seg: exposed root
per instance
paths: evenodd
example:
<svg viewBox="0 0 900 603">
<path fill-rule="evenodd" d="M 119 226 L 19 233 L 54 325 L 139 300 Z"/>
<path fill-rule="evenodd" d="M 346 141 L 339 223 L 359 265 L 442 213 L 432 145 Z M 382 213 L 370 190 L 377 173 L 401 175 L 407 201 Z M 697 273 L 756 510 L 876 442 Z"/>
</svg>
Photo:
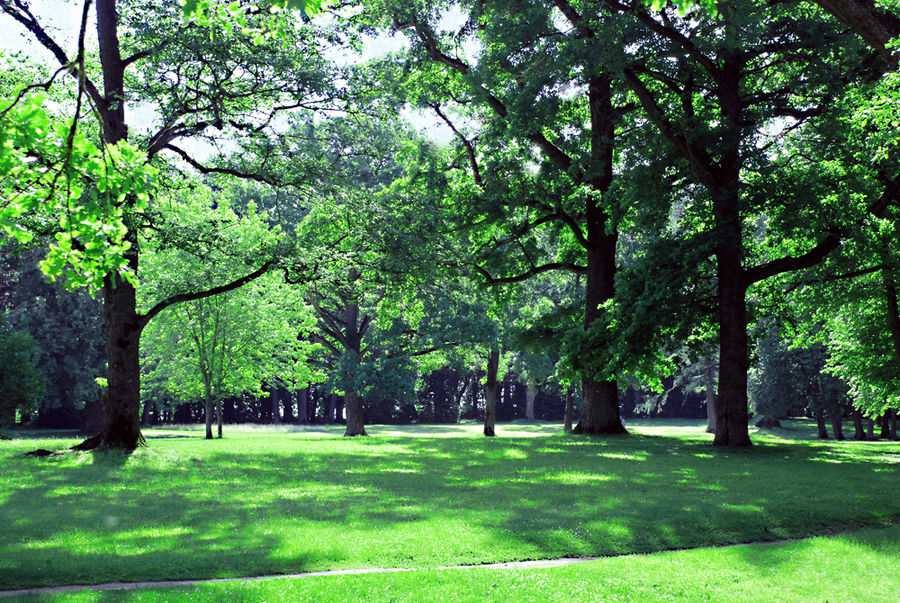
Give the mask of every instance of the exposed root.
<svg viewBox="0 0 900 603">
<path fill-rule="evenodd" d="M 71 450 L 81 451 L 85 451 L 94 450 L 100 446 L 102 439 L 100 435 L 96 435 L 88 438 L 79 444 L 71 447 Z"/>
<path fill-rule="evenodd" d="M 44 449 L 37 449 L 32 451 L 25 453 L 25 456 L 43 457 L 60 455 L 62 453 Z"/>
</svg>

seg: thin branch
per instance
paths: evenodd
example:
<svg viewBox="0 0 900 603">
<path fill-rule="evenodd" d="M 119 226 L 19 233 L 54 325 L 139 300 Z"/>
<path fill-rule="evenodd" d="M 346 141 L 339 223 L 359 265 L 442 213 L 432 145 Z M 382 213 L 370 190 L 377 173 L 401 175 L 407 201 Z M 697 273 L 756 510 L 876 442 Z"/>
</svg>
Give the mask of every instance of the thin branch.
<svg viewBox="0 0 900 603">
<path fill-rule="evenodd" d="M 14 0 L 10 2 L 0 2 L 3 11 L 31 32 L 40 44 L 53 54 L 60 65 L 68 69 L 77 80 L 81 72 L 72 63 L 63 50 L 46 32 L 28 8 L 28 4 L 20 0 Z M 85 75 L 84 84 L 86 90 L 97 107 L 105 106 L 103 96 L 94 84 Z"/>
<path fill-rule="evenodd" d="M 284 184 L 262 175 L 253 173 L 245 172 L 231 168 L 223 167 L 206 166 L 197 161 L 181 148 L 169 143 L 164 148 L 172 151 L 179 155 L 183 160 L 203 174 L 209 174 L 213 173 L 231 175 L 242 179 L 251 180 L 277 187 Z"/>
<path fill-rule="evenodd" d="M 477 265 L 473 268 L 484 277 L 486 286 L 495 286 L 524 281 L 538 274 L 558 270 L 563 270 L 583 274 L 587 272 L 587 267 L 563 262 L 555 262 L 536 266 L 525 272 L 518 275 L 503 277 L 493 277 L 488 271 Z"/>
<path fill-rule="evenodd" d="M 435 112 L 448 126 L 465 147 L 473 173 L 474 180 L 478 186 L 483 187 L 484 185 L 481 173 L 478 164 L 474 147 L 470 141 L 457 129 L 453 123 L 442 111 L 439 104 L 434 103 L 430 105 Z"/>
</svg>

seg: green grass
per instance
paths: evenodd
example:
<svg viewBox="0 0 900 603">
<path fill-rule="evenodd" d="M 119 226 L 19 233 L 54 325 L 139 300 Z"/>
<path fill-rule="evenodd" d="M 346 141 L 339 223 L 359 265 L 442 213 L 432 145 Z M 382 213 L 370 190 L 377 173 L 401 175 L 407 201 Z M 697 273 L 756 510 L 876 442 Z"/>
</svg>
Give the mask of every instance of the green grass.
<svg viewBox="0 0 900 603">
<path fill-rule="evenodd" d="M 446 570 L 418 570 L 401 573 L 280 578 L 199 584 L 191 586 L 143 589 L 135 591 L 82 592 L 24 597 L 23 601 L 51 599 L 58 602 L 129 601 L 429 601 L 443 600 L 458 601 L 654 601 L 665 600 L 698 601 L 896 601 L 900 578 L 896 569 L 900 560 L 900 527 L 830 537 L 762 545 L 746 545 L 717 549 L 708 548 L 611 558 L 561 567 Z"/>
<path fill-rule="evenodd" d="M 150 446 L 129 456 L 76 453 L 44 459 L 24 458 L 21 453 L 38 447 L 59 448 L 75 440 L 21 438 L 0 443 L 0 588 L 123 581 L 222 577 L 361 567 L 428 567 L 569 556 L 611 555 L 808 536 L 864 527 L 890 526 L 900 520 L 900 444 L 885 442 L 817 442 L 758 435 L 753 450 L 714 450 L 697 422 L 643 422 L 629 423 L 632 436 L 596 439 L 560 435 L 557 426 L 535 423 L 501 425 L 498 439 L 478 437 L 478 426 L 371 427 L 373 437 L 344 439 L 336 429 L 292 430 L 226 428 L 226 440 L 206 441 L 194 430 L 147 430 Z M 578 568 L 547 569 L 562 581 L 577 581 Z M 374 576 L 343 576 L 328 579 L 376 581 Z M 410 578 L 396 574 L 401 594 Z M 440 584 L 443 573 L 428 572 Z"/>
</svg>

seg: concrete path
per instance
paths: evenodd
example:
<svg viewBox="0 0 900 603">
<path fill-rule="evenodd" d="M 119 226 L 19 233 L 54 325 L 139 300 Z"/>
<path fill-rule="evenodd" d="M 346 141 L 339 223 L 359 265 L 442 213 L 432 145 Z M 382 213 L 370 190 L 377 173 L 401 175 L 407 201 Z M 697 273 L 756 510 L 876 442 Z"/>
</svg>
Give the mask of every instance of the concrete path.
<svg viewBox="0 0 900 603">
<path fill-rule="evenodd" d="M 207 583 L 268 580 L 284 578 L 303 578 L 319 576 L 406 572 L 428 570 L 459 570 L 481 568 L 495 569 L 502 568 L 540 568 L 560 566 L 597 560 L 599 556 L 510 562 L 475 565 L 462 565 L 420 568 L 371 568 L 332 570 L 289 574 L 207 579 L 133 582 L 118 582 L 90 585 L 73 585 L 29 588 L 14 590 L 0 590 L 0 597 L 62 593 L 73 592 L 84 590 L 98 591 L 111 590 L 133 590 L 149 588 L 177 586 L 190 586 Z"/>
</svg>

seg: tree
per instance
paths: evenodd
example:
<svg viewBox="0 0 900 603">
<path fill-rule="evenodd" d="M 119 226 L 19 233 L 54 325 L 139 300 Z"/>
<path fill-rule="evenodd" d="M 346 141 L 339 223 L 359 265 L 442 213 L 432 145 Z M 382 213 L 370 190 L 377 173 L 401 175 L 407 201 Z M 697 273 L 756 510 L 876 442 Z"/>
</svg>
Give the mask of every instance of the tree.
<svg viewBox="0 0 900 603">
<path fill-rule="evenodd" d="M 212 418 L 214 409 L 218 426 L 218 438 L 222 437 L 222 401 L 224 397 L 247 393 L 261 395 L 264 384 L 277 381 L 290 387 L 308 383 L 310 376 L 306 360 L 312 349 L 303 336 L 311 326 L 308 313 L 298 292 L 286 288 L 270 275 L 242 288 L 216 296 L 189 301 L 172 308 L 147 328 L 143 346 L 147 365 L 153 367 L 147 376 L 150 382 L 162 382 L 164 389 L 183 400 L 204 399 L 207 439 L 212 439 Z"/>
<path fill-rule="evenodd" d="M 38 265 L 42 251 L 34 247 L 26 248 L 8 243 L 0 252 L 0 312 L 5 312 L 11 327 L 28 333 L 35 341 L 34 364 L 47 379 L 47 386 L 38 404 L 36 426 L 73 428 L 84 426 L 83 411 L 86 403 L 98 400 L 100 394 L 96 379 L 105 374 L 106 362 L 102 330 L 102 304 L 85 291 L 66 291 L 61 283 L 48 283 Z"/>
<path fill-rule="evenodd" d="M 691 179 L 705 189 L 707 197 L 694 208 L 706 207 L 709 232 L 715 242 L 715 281 L 720 360 L 715 444 L 734 446 L 750 445 L 747 429 L 747 292 L 751 286 L 777 275 L 815 265 L 841 244 L 841 200 L 820 192 L 825 186 L 810 165 L 805 171 L 791 170 L 792 161 L 776 162 L 770 150 L 791 140 L 791 134 L 813 122 L 852 84 L 868 77 L 860 59 L 845 61 L 845 55 L 865 53 L 814 11 L 801 12 L 749 2 L 719 6 L 719 19 L 684 20 L 668 11 L 655 16 L 642 9 L 624 10 L 658 36 L 658 41 L 679 59 L 663 59 L 657 47 L 633 57 L 623 73 L 649 119 L 689 166 Z M 767 145 L 757 134 L 781 118 L 791 120 L 792 125 Z M 753 220 L 763 216 L 768 219 L 761 243 L 748 235 Z M 868 212 L 884 211 L 885 201 L 877 196 L 868 203 Z M 763 184 L 778 181 L 778 191 Z M 778 84 L 766 74 L 778 72 Z M 773 228 L 789 222 L 793 228 Z"/>
<path fill-rule="evenodd" d="M 99 434 L 81 443 L 80 448 L 133 448 L 143 442 L 139 425 L 140 391 L 139 342 L 142 330 L 155 315 L 171 305 L 232 290 L 260 276 L 273 266 L 275 259 L 267 250 L 242 277 L 202 291 L 194 288 L 159 301 L 144 313 L 137 312 L 135 287 L 139 255 L 140 212 L 147 204 L 154 171 L 145 167 L 147 161 L 158 160 L 165 149 L 202 171 L 225 171 L 234 176 L 254 176 L 228 168 L 204 166 L 175 143 L 184 138 L 226 130 L 251 134 L 268 126 L 274 111 L 314 99 L 324 78 L 318 47 L 311 43 L 286 46 L 271 40 L 264 51 L 238 29 L 207 29 L 182 21 L 179 9 L 168 5 L 142 5 L 140 12 L 113 0 L 97 0 L 96 11 L 101 85 L 96 84 L 86 62 L 85 44 L 87 20 L 92 1 L 84 2 L 78 53 L 74 61 L 54 40 L 22 0 L 3 1 L 2 12 L 23 26 L 79 84 L 74 119 L 60 128 L 52 128 L 39 96 L 23 96 L 4 110 L 4 158 L 36 152 L 52 161 L 49 169 L 22 161 L 3 164 L 1 173 L 19 183 L 17 202 L 5 208 L 0 220 L 5 229 L 26 239 L 29 235 L 20 219 L 47 198 L 55 198 L 64 226 L 57 250 L 44 264 L 49 273 L 66 275 L 73 284 L 94 283 L 103 290 L 108 364 L 108 388 L 103 404 L 104 423 Z M 137 145 L 129 144 L 125 108 L 138 95 L 142 101 L 156 101 L 163 124 Z M 83 99 L 98 117 L 102 143 L 99 148 L 88 143 L 82 127 Z M 126 73 L 144 65 L 138 77 L 126 78 Z M 185 86 L 195 86 L 192 94 L 184 94 Z M 192 79 L 172 78 L 177 73 Z"/>
<path fill-rule="evenodd" d="M 604 314 L 603 305 L 614 296 L 618 231 L 621 212 L 616 193 L 613 166 L 619 139 L 617 128 L 623 114 L 621 89 L 610 71 L 622 49 L 618 42 L 624 37 L 612 20 L 602 32 L 592 30 L 576 11 L 564 3 L 556 3 L 567 23 L 560 25 L 553 7 L 503 2 L 468 2 L 461 5 L 467 24 L 457 32 L 442 31 L 438 6 L 423 11 L 406 3 L 373 2 L 368 5 L 375 22 L 406 32 L 413 46 L 403 68 L 409 75 L 403 97 L 416 105 L 431 110 L 453 130 L 459 141 L 460 164 L 467 173 L 454 195 L 472 207 L 466 214 L 469 222 L 482 225 L 487 249 L 510 260 L 497 272 L 492 272 L 490 258 L 483 258 L 477 269 L 488 285 L 501 285 L 524 280 L 556 269 L 585 274 L 583 329 L 588 329 Z M 582 371 L 584 407 L 577 433 L 622 433 L 615 373 L 593 369 L 613 364 L 605 360 L 614 353 L 601 343 L 590 352 L 603 360 L 587 363 Z M 548 228 L 569 247 L 556 258 L 533 247 L 530 234 Z M 469 128 L 459 126 L 453 116 L 461 112 Z M 538 166 L 538 173 L 530 172 L 529 162 Z"/>
</svg>

